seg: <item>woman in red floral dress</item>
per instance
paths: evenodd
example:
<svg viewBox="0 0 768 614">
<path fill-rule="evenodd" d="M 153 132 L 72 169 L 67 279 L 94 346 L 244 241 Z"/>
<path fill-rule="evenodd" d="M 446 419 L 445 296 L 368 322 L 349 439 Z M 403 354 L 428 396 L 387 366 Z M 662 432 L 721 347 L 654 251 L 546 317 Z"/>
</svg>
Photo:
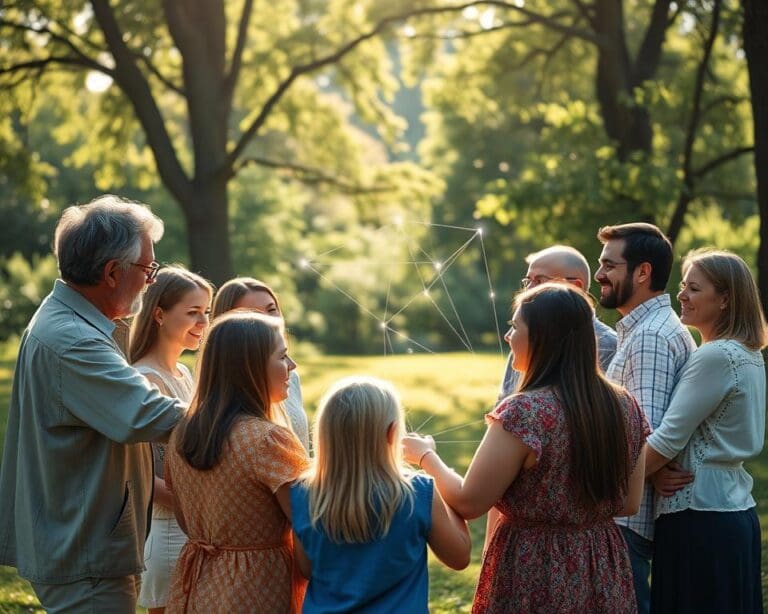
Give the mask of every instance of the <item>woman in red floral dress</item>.
<svg viewBox="0 0 768 614">
<path fill-rule="evenodd" d="M 464 479 L 444 464 L 435 451 L 434 442 L 428 437 L 411 436 L 404 440 L 406 458 L 432 475 L 443 498 L 464 518 L 475 518 L 494 508 L 472 611 L 477 613 L 510 612 L 585 612 L 636 613 L 631 569 L 626 545 L 612 517 L 636 512 L 642 492 L 645 438 L 650 430 L 634 398 L 601 376 L 597 364 L 592 308 L 584 292 L 566 285 L 546 284 L 520 294 L 507 338 L 514 355 L 514 368 L 522 373 L 518 392 L 505 399 L 487 416 L 489 426 Z"/>
</svg>

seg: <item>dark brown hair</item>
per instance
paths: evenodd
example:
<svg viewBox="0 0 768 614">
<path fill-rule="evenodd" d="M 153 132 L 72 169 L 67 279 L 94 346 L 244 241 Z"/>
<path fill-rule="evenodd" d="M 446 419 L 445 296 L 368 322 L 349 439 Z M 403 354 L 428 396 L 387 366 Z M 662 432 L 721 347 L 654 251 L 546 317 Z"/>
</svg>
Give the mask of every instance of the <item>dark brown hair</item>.
<svg viewBox="0 0 768 614">
<path fill-rule="evenodd" d="M 586 507 L 595 509 L 601 502 L 618 500 L 626 495 L 631 471 L 630 463 L 626 414 L 622 397 L 626 395 L 621 388 L 608 381 L 599 371 L 593 319 L 594 313 L 586 294 L 577 288 L 561 284 L 544 284 L 518 295 L 515 304 L 523 321 L 528 328 L 529 365 L 519 385 L 519 392 L 551 385 L 562 404 L 570 434 L 571 450 L 571 475 L 579 498 Z"/>
<path fill-rule="evenodd" d="M 242 416 L 256 416 L 274 422 L 275 415 L 270 399 L 267 368 L 269 359 L 276 349 L 283 332 L 282 319 L 250 312 L 234 312 L 217 319 L 210 328 L 200 356 L 197 387 L 188 412 L 177 428 L 176 449 L 192 467 L 203 470 L 210 469 L 218 463 L 223 446 L 235 421 Z"/>
<path fill-rule="evenodd" d="M 600 242 L 604 244 L 610 240 L 623 240 L 624 244 L 622 256 L 627 262 L 627 273 L 631 274 L 639 264 L 646 262 L 651 265 L 651 277 L 650 290 L 655 291 L 661 291 L 665 289 L 670 277 L 673 259 L 673 251 L 671 242 L 659 228 L 652 224 L 638 222 L 612 226 L 606 226 L 599 229 L 597 236 Z"/>
</svg>

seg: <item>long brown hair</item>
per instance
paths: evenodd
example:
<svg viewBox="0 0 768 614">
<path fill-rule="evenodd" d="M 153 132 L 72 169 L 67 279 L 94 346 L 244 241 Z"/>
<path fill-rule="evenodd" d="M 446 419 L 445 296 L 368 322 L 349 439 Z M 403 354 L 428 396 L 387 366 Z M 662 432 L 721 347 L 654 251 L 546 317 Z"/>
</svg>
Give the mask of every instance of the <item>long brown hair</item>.
<svg viewBox="0 0 768 614">
<path fill-rule="evenodd" d="M 259 280 L 249 277 L 238 277 L 225 282 L 217 292 L 214 301 L 212 309 L 212 320 L 234 309 L 239 300 L 248 293 L 260 291 L 268 293 L 274 301 L 279 312 L 282 313 L 277 296 L 271 288 L 265 283 Z"/>
<path fill-rule="evenodd" d="M 131 325 L 129 348 L 129 359 L 131 363 L 138 361 L 150 351 L 157 341 L 159 325 L 155 317 L 155 312 L 158 307 L 164 310 L 172 309 L 189 292 L 196 289 L 203 289 L 208 293 L 209 301 L 213 293 L 212 285 L 204 278 L 177 265 L 162 268 L 158 273 L 155 282 L 149 286 L 143 298 L 141 311 L 135 317 Z"/>
<path fill-rule="evenodd" d="M 268 363 L 283 333 L 282 319 L 250 312 L 233 312 L 216 320 L 210 328 L 200 358 L 197 387 L 188 412 L 178 425 L 176 449 L 192 467 L 203 470 L 211 469 L 218 463 L 224 443 L 235 421 L 242 416 L 253 416 L 274 422 L 275 415 L 269 394 Z"/>
<path fill-rule="evenodd" d="M 617 500 L 626 495 L 629 476 L 631 472 L 628 442 L 627 421 L 622 398 L 626 393 L 606 379 L 599 371 L 593 319 L 594 313 L 587 295 L 577 288 L 562 284 L 544 284 L 519 294 L 515 302 L 521 318 L 528 328 L 529 365 L 519 385 L 519 391 L 549 386 L 553 387 L 563 406 L 571 442 L 571 473 L 579 498 L 586 507 L 593 508 L 602 502 Z"/>
</svg>

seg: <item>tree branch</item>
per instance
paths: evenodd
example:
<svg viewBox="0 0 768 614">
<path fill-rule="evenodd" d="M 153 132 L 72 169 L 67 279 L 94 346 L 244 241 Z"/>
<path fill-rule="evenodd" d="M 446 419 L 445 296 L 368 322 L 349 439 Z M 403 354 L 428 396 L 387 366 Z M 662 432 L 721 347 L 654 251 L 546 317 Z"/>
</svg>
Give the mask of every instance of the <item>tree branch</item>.
<svg viewBox="0 0 768 614">
<path fill-rule="evenodd" d="M 100 27 L 115 62 L 114 79 L 133 106 L 138 120 L 141 124 L 157 165 L 158 171 L 164 183 L 183 208 L 191 201 L 191 183 L 181 165 L 150 87 L 144 75 L 137 65 L 135 55 L 127 46 L 108 0 L 91 0 L 94 16 Z"/>
<path fill-rule="evenodd" d="M 683 226 L 685 215 L 694 193 L 696 176 L 692 173 L 691 167 L 692 163 L 693 148 L 699 123 L 701 110 L 701 100 L 709 62 L 714 44 L 718 34 L 721 5 L 721 0 L 714 0 L 711 27 L 704 48 L 702 58 L 697 68 L 693 94 L 693 100 L 691 114 L 688 124 L 683 155 L 683 179 L 684 187 L 680 194 L 670 222 L 667 234 L 670 240 L 674 244 Z"/>
<path fill-rule="evenodd" d="M 253 4 L 253 0 L 246 0 L 244 3 L 238 27 L 238 33 L 236 43 L 230 63 L 230 67 L 225 80 L 225 86 L 227 89 L 230 100 L 234 91 L 242 64 L 242 58 L 247 38 L 248 29 L 252 12 Z"/>
<path fill-rule="evenodd" d="M 745 146 L 727 152 L 708 162 L 697 169 L 691 171 L 691 177 L 700 178 L 722 165 L 743 155 L 754 153 L 755 149 L 754 146 Z"/>
<path fill-rule="evenodd" d="M 149 57 L 137 52 L 134 52 L 134 57 L 142 62 L 150 73 L 156 77 L 164 86 L 185 98 L 186 94 L 184 88 L 170 80 L 169 78 L 162 74 L 158 68 L 154 64 Z"/>
<path fill-rule="evenodd" d="M 86 66 L 94 70 L 100 71 L 111 76 L 110 69 L 102 65 L 96 60 L 82 51 L 72 40 L 53 31 L 48 25 L 35 26 L 2 19 L 0 19 L 0 28 L 5 27 L 24 32 L 31 32 L 36 34 L 49 36 L 53 40 L 63 45 L 71 50 L 77 57 L 81 59 L 81 65 Z"/>
<path fill-rule="evenodd" d="M 669 17 L 669 11 L 671 0 L 656 0 L 653 9 L 649 23 L 635 61 L 633 84 L 637 87 L 650 78 L 656 73 L 662 54 L 662 49 L 667 30 L 673 21 Z"/>
<path fill-rule="evenodd" d="M 43 71 L 50 65 L 57 64 L 82 67 L 91 68 L 95 70 L 99 70 L 104 73 L 111 76 L 111 71 L 105 67 L 98 64 L 89 62 L 79 57 L 67 56 L 50 56 L 18 63 L 4 67 L 0 67 L 0 75 L 7 74 L 15 74 L 20 71 L 31 70 Z"/>
<path fill-rule="evenodd" d="M 325 184 L 330 185 L 344 193 L 352 195 L 381 193 L 393 190 L 394 186 L 361 186 L 350 183 L 341 178 L 330 175 L 319 169 L 298 164 L 272 160 L 259 157 L 249 157 L 241 161 L 234 170 L 233 175 L 248 165 L 256 165 L 278 170 L 288 171 L 293 178 L 307 185 L 318 185 Z"/>
<path fill-rule="evenodd" d="M 368 31 L 347 42 L 331 53 L 305 64 L 294 66 L 288 75 L 278 86 L 266 101 L 261 110 L 242 134 L 228 155 L 224 165 L 219 172 L 224 175 L 231 175 L 233 167 L 252 139 L 263 126 L 274 107 L 297 78 L 338 61 L 362 43 L 378 35 L 393 25 L 410 18 L 453 12 L 460 12 L 468 8 L 478 6 L 492 6 L 517 12 L 531 18 L 534 23 L 539 23 L 561 33 L 580 38 L 598 45 L 602 44 L 602 38 L 593 32 L 558 23 L 549 16 L 540 15 L 520 6 L 499 0 L 480 0 L 460 5 L 422 8 L 383 18 Z"/>
</svg>

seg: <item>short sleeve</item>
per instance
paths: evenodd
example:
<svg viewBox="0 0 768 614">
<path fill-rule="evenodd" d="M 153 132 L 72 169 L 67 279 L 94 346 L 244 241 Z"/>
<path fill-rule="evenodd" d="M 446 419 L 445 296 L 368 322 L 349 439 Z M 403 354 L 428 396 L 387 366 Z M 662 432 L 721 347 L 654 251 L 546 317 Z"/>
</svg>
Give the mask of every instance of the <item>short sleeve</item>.
<svg viewBox="0 0 768 614">
<path fill-rule="evenodd" d="M 539 462 L 542 452 L 545 430 L 548 426 L 551 418 L 540 412 L 541 407 L 535 403 L 530 395 L 522 393 L 513 395 L 500 402 L 494 410 L 486 415 L 486 420 L 489 424 L 494 421 L 500 422 L 504 429 L 519 439 L 534 452 L 537 461 Z"/>
<path fill-rule="evenodd" d="M 297 479 L 309 466 L 309 461 L 306 451 L 296 436 L 286 428 L 271 423 L 266 430 L 262 433 L 258 445 L 252 449 L 256 452 L 253 458 L 249 459 L 257 480 L 267 486 L 273 494 L 282 486 Z"/>
<path fill-rule="evenodd" d="M 634 397 L 627 393 L 623 400 L 627 418 L 626 422 L 627 426 L 627 436 L 630 454 L 631 464 L 633 468 L 636 463 L 646 439 L 651 434 L 651 429 L 647 418 Z"/>
</svg>

